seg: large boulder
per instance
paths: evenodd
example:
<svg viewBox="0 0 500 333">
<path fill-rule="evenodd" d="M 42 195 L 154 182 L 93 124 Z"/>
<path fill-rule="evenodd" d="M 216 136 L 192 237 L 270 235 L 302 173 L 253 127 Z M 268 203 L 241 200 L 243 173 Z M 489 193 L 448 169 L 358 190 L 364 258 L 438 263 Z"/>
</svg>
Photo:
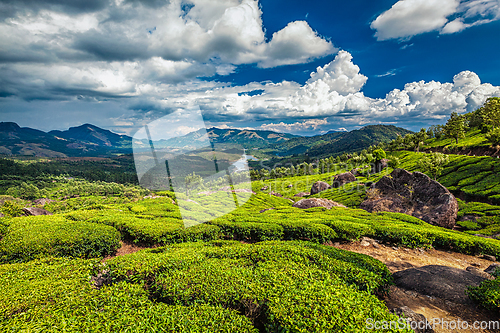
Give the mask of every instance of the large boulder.
<svg viewBox="0 0 500 333">
<path fill-rule="evenodd" d="M 416 268 L 412 268 L 397 272 L 393 274 L 395 284 L 399 287 L 408 290 L 412 290 L 420 293 L 424 295 L 432 296 L 460 304 L 469 303 L 470 301 L 466 293 L 467 286 L 477 286 L 486 279 L 465 270 L 446 266 L 431 265 Z"/>
<path fill-rule="evenodd" d="M 347 207 L 341 204 L 327 199 L 321 198 L 311 198 L 309 199 L 304 199 L 300 200 L 293 204 L 293 207 L 304 209 L 306 209 L 316 207 L 324 207 L 328 209 L 330 209 L 333 207 L 341 207 L 345 208 Z"/>
<path fill-rule="evenodd" d="M 428 223 L 442 227 L 451 228 L 455 225 L 458 209 L 458 204 L 456 198 L 442 185 L 421 172 L 409 172 L 403 169 L 396 169 L 388 176 L 382 177 L 377 183 L 373 184 L 369 192 L 368 198 L 361 204 L 360 208 L 372 212 L 387 211 L 407 214 L 419 218 Z"/>
<path fill-rule="evenodd" d="M 32 216 L 47 215 L 53 215 L 52 213 L 42 208 L 34 207 L 27 207 L 22 209 L 24 213 L 28 216 Z"/>
<path fill-rule="evenodd" d="M 348 183 L 356 181 L 356 177 L 350 172 L 345 172 L 347 173 L 343 173 L 336 175 L 335 175 L 332 186 L 330 187 L 334 188 L 337 188 L 342 186 Z"/>
<path fill-rule="evenodd" d="M 313 195 L 319 193 L 328 189 L 330 189 L 330 185 L 328 183 L 321 181 L 317 181 L 312 185 L 310 193 Z"/>
</svg>

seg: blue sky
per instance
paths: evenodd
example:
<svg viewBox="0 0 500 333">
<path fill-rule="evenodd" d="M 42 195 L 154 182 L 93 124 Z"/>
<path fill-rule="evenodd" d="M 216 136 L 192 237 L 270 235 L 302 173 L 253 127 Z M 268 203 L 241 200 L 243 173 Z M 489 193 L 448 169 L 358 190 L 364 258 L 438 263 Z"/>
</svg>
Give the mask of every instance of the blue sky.
<svg viewBox="0 0 500 333">
<path fill-rule="evenodd" d="M 434 124 L 444 123 L 452 111 L 464 112 L 476 109 L 490 96 L 500 96 L 500 0 L 390 0 L 375 1 L 187 0 L 40 0 L 0 1 L 0 121 L 14 121 L 22 125 L 44 130 L 59 129 L 89 123 L 121 133 L 132 134 L 143 125 L 179 109 L 200 106 L 208 126 L 264 129 L 310 135 L 331 130 L 351 130 L 370 124 L 392 124 L 414 130 Z M 184 126 L 186 132 L 196 129 Z"/>
</svg>

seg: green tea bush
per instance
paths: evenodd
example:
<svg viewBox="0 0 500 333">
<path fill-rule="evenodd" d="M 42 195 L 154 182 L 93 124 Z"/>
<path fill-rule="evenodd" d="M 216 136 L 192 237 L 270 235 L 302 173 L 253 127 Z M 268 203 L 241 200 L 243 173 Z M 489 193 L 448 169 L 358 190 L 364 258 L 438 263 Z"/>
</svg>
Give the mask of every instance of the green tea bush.
<svg viewBox="0 0 500 333">
<path fill-rule="evenodd" d="M 191 304 L 187 306 L 172 305 L 151 301 L 148 293 L 142 285 L 124 282 L 104 286 L 99 289 L 92 288 L 88 277 L 95 273 L 98 262 L 91 260 L 71 260 L 59 258 L 47 258 L 26 263 L 0 266 L 0 282 L 3 288 L 0 298 L 0 331 L 5 332 L 32 331 L 55 332 L 149 332 L 153 331 L 170 332 L 258 332 L 249 319 L 233 310 L 202 304 Z"/>
<path fill-rule="evenodd" d="M 120 235 L 113 227 L 86 222 L 69 221 L 62 216 L 31 216 L 14 218 L 10 222 L 4 236 L 0 241 L 0 252 L 1 260 L 5 262 L 21 262 L 44 256 L 65 256 L 87 258 L 104 256 L 113 252 L 119 247 Z"/>
<path fill-rule="evenodd" d="M 235 310 L 249 318 L 261 331 L 328 332 L 368 332 L 366 318 L 377 320 L 397 320 L 373 294 L 377 290 L 384 288 L 390 283 L 391 274 L 383 264 L 370 257 L 306 242 L 264 242 L 250 245 L 236 242 L 218 241 L 207 244 L 182 244 L 142 251 L 130 255 L 115 258 L 107 262 L 106 268 L 113 280 L 143 285 L 152 299 L 174 306 L 188 306 L 195 304 Z"/>
<path fill-rule="evenodd" d="M 283 239 L 284 233 L 284 228 L 278 224 L 272 223 L 244 222 L 239 222 L 220 221 L 211 223 L 219 227 L 226 238 L 248 241 L 258 241 L 279 240 Z"/>
<path fill-rule="evenodd" d="M 493 280 L 487 280 L 483 282 L 477 287 L 468 287 L 467 293 L 471 299 L 472 299 L 487 308 L 491 310 L 496 310 L 500 312 L 500 278 L 498 277 Z"/>
<path fill-rule="evenodd" d="M 283 236 L 285 240 L 306 240 L 319 243 L 324 243 L 338 238 L 338 236 L 334 230 L 326 225 L 322 224 L 314 223 L 310 223 L 306 221 L 302 222 L 296 221 L 284 221 L 279 223 L 283 228 Z"/>
<path fill-rule="evenodd" d="M 14 201 L 5 201 L 1 207 L 0 208 L 0 212 L 4 214 L 5 216 L 10 217 L 16 217 L 24 215 L 23 214 L 22 208 L 24 207 L 20 204 Z"/>
</svg>

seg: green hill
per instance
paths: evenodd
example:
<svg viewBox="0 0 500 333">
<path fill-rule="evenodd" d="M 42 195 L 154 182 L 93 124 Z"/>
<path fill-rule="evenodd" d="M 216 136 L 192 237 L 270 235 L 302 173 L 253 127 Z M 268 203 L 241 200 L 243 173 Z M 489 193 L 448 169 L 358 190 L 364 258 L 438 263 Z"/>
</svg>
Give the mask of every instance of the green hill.
<svg viewBox="0 0 500 333">
<path fill-rule="evenodd" d="M 297 154 L 305 154 L 312 158 L 320 158 L 339 155 L 345 152 L 358 152 L 371 146 L 383 142 L 388 142 L 396 138 L 398 134 L 403 136 L 412 132 L 402 128 L 391 125 L 370 125 L 357 130 L 346 132 L 335 132 L 319 136 L 294 138 L 282 143 L 272 145 L 262 151 L 265 155 L 285 157 Z"/>
</svg>

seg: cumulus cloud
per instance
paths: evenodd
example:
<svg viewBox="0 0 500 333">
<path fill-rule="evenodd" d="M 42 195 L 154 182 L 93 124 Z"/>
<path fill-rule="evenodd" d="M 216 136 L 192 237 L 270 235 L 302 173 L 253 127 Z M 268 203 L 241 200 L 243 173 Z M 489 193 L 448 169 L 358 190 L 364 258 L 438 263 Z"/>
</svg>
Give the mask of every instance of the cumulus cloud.
<svg viewBox="0 0 500 333">
<path fill-rule="evenodd" d="M 324 119 L 314 119 L 304 120 L 299 122 L 289 123 L 279 122 L 281 123 L 270 123 L 261 125 L 258 129 L 264 130 L 268 130 L 278 132 L 291 132 L 296 133 L 311 130 L 317 130 L 320 125 L 326 125 L 329 123 L 325 117 Z"/>
<path fill-rule="evenodd" d="M 291 22 L 281 30 L 274 33 L 270 41 L 266 41 L 262 19 L 262 13 L 257 0 L 192 0 L 190 7 L 180 0 L 164 1 L 135 1 L 91 2 L 80 11 L 73 12 L 66 8 L 72 2 L 58 1 L 40 2 L 40 7 L 32 2 L 22 8 L 41 8 L 37 11 L 14 11 L 0 26 L 2 35 L 0 60 L 21 61 L 56 62 L 82 60 L 89 61 L 134 61 L 160 57 L 165 60 L 210 63 L 217 65 L 257 64 L 261 67 L 268 67 L 304 63 L 316 58 L 335 53 L 337 49 L 331 43 L 320 36 L 304 21 Z M 218 71 L 226 74 L 229 67 L 221 66 Z M 56 2 L 60 11 L 54 10 Z"/>
<path fill-rule="evenodd" d="M 500 0 L 400 0 L 391 7 L 391 8 L 380 15 L 371 23 L 371 28 L 376 31 L 375 36 L 378 40 L 401 39 L 408 39 L 416 35 L 433 31 L 438 31 L 442 34 L 450 34 L 459 32 L 470 27 L 487 23 L 500 19 Z"/>
<path fill-rule="evenodd" d="M 448 16 L 456 12 L 459 5 L 459 0 L 400 0 L 392 6 L 392 8 L 383 13 L 374 20 L 371 24 L 371 28 L 376 30 L 375 36 L 380 40 L 410 37 L 419 34 L 436 30 L 441 28 L 446 24 Z"/>
<path fill-rule="evenodd" d="M 266 68 L 275 66 L 295 64 L 308 62 L 310 59 L 321 57 L 322 55 L 334 53 L 337 49 L 333 47 L 331 43 L 319 37 L 305 21 L 296 21 L 290 23 L 283 29 L 273 34 L 272 38 L 263 54 L 263 60 L 259 62 L 260 67 Z"/>
</svg>

